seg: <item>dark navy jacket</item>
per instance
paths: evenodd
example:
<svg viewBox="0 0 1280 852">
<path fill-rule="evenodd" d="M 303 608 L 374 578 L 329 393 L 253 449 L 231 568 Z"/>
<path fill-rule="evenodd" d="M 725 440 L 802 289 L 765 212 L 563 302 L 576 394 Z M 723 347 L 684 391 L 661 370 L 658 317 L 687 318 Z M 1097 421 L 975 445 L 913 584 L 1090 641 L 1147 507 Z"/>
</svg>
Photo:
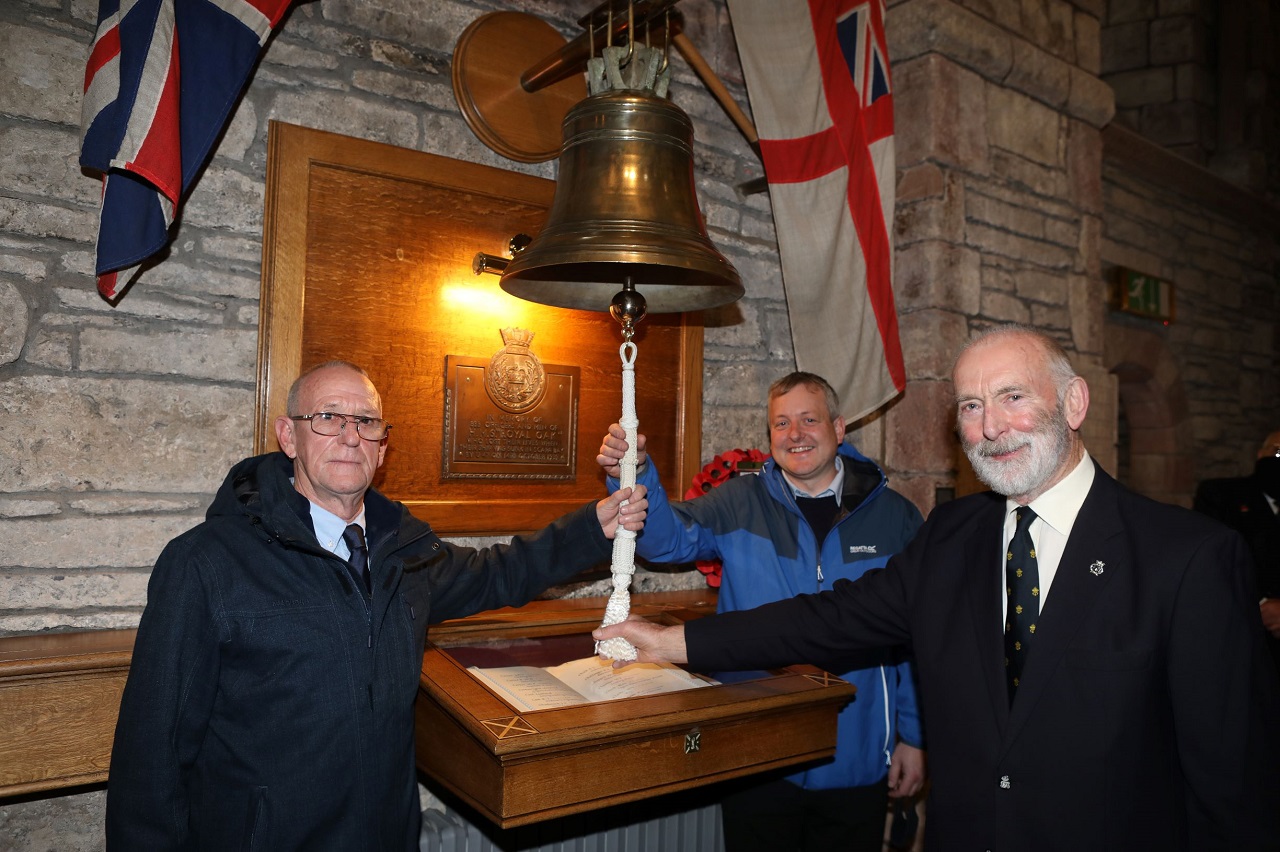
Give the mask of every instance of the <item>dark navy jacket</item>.
<svg viewBox="0 0 1280 852">
<path fill-rule="evenodd" d="M 370 490 L 365 499 L 372 578 L 371 600 L 358 593 L 341 559 L 320 547 L 311 528 L 307 501 L 292 488 L 292 461 L 278 453 L 244 460 L 230 471 L 203 523 L 168 544 L 153 571 L 117 726 L 108 786 L 107 843 L 114 852 L 169 850 L 417 850 L 420 817 L 414 760 L 414 704 L 428 624 L 504 605 L 521 605 L 547 586 L 610 557 L 610 547 L 589 505 L 538 533 L 480 551 L 447 544 L 405 508 Z"/>
</svg>

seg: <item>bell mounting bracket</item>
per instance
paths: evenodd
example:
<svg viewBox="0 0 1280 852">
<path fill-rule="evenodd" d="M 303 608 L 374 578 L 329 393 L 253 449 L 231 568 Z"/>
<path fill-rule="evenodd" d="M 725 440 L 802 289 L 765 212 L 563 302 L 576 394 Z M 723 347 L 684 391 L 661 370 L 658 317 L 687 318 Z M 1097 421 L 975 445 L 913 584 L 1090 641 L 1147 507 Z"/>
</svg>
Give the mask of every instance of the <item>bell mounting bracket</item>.
<svg viewBox="0 0 1280 852">
<path fill-rule="evenodd" d="M 571 108 L 588 95 L 583 73 L 587 60 L 608 44 L 626 43 L 629 27 L 634 26 L 637 36 L 662 43 L 667 26 L 673 36 L 680 31 L 679 15 L 669 13 L 677 0 L 606 0 L 577 21 L 586 31 L 570 41 L 544 20 L 526 13 L 501 11 L 484 14 L 471 23 L 459 37 L 452 60 L 451 74 L 455 99 L 468 126 L 484 144 L 502 156 L 519 162 L 538 163 L 559 157 L 562 142 L 562 122 Z"/>
</svg>

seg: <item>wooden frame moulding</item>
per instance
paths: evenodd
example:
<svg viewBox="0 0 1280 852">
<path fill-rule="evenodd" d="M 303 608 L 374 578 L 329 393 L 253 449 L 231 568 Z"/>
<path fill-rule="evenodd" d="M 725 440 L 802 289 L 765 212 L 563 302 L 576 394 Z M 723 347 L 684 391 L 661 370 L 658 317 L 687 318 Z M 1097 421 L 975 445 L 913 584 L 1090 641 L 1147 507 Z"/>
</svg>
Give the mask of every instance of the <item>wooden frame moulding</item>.
<svg viewBox="0 0 1280 852">
<path fill-rule="evenodd" d="M 136 630 L 103 630 L 68 633 L 40 634 L 0 638 L 0 798 L 106 781 L 119 704 L 130 662 Z"/>
</svg>

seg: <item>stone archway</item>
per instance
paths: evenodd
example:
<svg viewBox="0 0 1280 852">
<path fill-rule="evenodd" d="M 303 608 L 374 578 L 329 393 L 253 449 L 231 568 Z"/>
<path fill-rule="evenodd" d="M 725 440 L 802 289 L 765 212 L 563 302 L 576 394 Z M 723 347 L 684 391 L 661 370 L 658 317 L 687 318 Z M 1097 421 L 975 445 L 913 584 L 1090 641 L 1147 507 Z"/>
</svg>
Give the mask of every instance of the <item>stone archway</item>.
<svg viewBox="0 0 1280 852">
<path fill-rule="evenodd" d="M 1194 452 L 1188 405 L 1180 370 L 1164 339 L 1157 333 L 1108 320 L 1104 334 L 1104 365 L 1117 378 L 1120 410 L 1128 423 L 1117 455 L 1124 457 L 1124 484 L 1136 491 L 1154 499 L 1189 507 L 1195 486 Z"/>
</svg>

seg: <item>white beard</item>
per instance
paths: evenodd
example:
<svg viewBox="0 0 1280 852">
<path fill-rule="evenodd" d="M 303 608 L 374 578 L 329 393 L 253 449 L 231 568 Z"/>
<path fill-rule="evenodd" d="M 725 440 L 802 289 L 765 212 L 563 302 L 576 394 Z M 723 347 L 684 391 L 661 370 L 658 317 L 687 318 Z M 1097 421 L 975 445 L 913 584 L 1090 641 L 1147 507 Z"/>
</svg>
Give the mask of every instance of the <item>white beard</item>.
<svg viewBox="0 0 1280 852">
<path fill-rule="evenodd" d="M 995 492 L 1007 497 L 1012 497 L 1036 493 L 1050 480 L 1063 463 L 1070 451 L 1070 430 L 1060 403 L 1053 412 L 1048 412 L 1039 418 L 1033 432 L 1012 431 L 996 441 L 981 440 L 970 444 L 961 439 L 963 448 L 978 478 Z M 1029 450 L 1014 461 L 997 461 L 993 456 L 1011 452 L 1026 446 Z"/>
</svg>

